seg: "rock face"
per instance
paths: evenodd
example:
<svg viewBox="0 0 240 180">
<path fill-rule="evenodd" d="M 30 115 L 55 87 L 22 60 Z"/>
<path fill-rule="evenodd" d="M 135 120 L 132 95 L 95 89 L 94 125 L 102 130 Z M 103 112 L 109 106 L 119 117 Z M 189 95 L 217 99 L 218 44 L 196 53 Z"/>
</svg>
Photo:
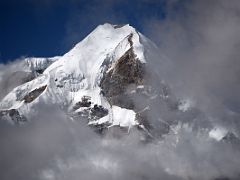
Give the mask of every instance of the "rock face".
<svg viewBox="0 0 240 180">
<path fill-rule="evenodd" d="M 111 103 L 111 104 L 118 105 L 122 107 L 133 109 L 133 103 L 129 102 L 124 103 L 124 99 L 126 99 L 129 94 L 127 91 L 132 86 L 134 90 L 137 86 L 145 84 L 144 83 L 144 67 L 145 65 L 139 61 L 134 53 L 132 48 L 131 48 L 118 60 L 117 60 L 116 64 L 112 65 L 111 69 L 110 70 L 106 69 L 103 75 L 103 77 L 100 83 L 100 87 L 102 88 L 102 92 L 108 99 Z"/>
<path fill-rule="evenodd" d="M 91 100 L 90 102 L 91 98 L 92 97 L 87 96 L 83 96 L 81 100 L 82 101 L 80 101 L 74 105 L 73 109 L 76 110 L 82 107 L 90 107 L 91 105 Z"/>
<path fill-rule="evenodd" d="M 30 103 L 36 99 L 36 98 L 42 94 L 45 89 L 46 89 L 47 85 L 46 85 L 44 86 L 43 86 L 39 88 L 35 89 L 26 95 L 25 95 L 23 99 L 25 103 Z"/>
<path fill-rule="evenodd" d="M 23 115 L 19 115 L 21 114 L 17 111 L 19 110 L 13 109 L 9 109 L 11 110 L 4 110 L 0 111 L 0 119 L 10 120 L 11 121 L 15 124 L 19 124 L 27 122 L 27 118 Z"/>
<path fill-rule="evenodd" d="M 140 61 L 136 59 L 134 53 L 132 49 L 129 49 L 116 63 L 115 67 L 108 72 L 105 72 L 102 80 L 100 84 L 101 89 L 102 88 L 103 92 L 106 96 L 110 97 L 124 93 L 129 85 L 133 84 L 137 86 L 138 85 L 143 85 L 144 75 L 144 65 Z"/>
</svg>

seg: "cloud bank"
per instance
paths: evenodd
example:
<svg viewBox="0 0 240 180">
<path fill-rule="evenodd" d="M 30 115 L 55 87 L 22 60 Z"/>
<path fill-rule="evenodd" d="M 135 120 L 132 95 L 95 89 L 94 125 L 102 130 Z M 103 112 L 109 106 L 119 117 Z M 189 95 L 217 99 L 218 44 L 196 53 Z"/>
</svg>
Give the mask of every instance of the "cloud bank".
<svg viewBox="0 0 240 180">
<path fill-rule="evenodd" d="M 53 105 L 41 104 L 35 106 L 35 113 L 29 115 L 29 123 L 22 126 L 12 126 L 0 120 L 0 165 L 1 169 L 0 179 L 5 180 L 14 179 L 69 180 L 82 179 L 89 180 L 96 179 L 135 180 L 160 179 L 173 180 L 192 179 L 196 180 L 233 179 L 239 179 L 240 173 L 240 150 L 230 144 L 216 141 L 205 134 L 195 131 L 187 124 L 180 124 L 168 135 L 163 139 L 145 143 L 141 141 L 142 133 L 131 128 L 130 134 L 120 135 L 116 132 L 111 131 L 102 137 L 95 133 L 81 119 L 74 121 L 68 118 L 64 112 Z M 161 71 L 162 77 L 171 87 L 177 96 L 191 99 L 197 107 L 207 114 L 212 124 L 228 128 L 239 136 L 240 132 L 239 114 L 240 100 L 237 95 L 240 90 L 239 82 L 240 72 L 239 49 L 240 39 L 238 35 L 240 28 L 240 1 L 204 1 L 181 1 L 174 0 L 167 3 L 167 12 L 165 20 L 154 17 L 148 20 L 142 19 L 144 26 L 144 32 L 160 46 L 162 53 L 170 60 L 170 64 L 166 69 L 156 64 L 162 60 L 156 58 L 155 69 Z M 14 78 L 10 81 L 11 74 L 18 67 L 18 61 L 8 65 L 0 65 L 0 97 L 2 97 L 13 88 L 19 84 L 20 80 Z M 112 9 L 114 2 L 110 0 L 105 10 Z M 72 23 L 68 23 L 69 29 Z M 150 1 L 154 4 L 157 1 Z M 74 36 L 65 38 L 74 38 Z"/>
<path fill-rule="evenodd" d="M 116 137 L 116 130 L 113 135 L 111 131 L 103 137 L 100 136 L 87 126 L 83 120 L 72 121 L 59 109 L 47 104 L 42 104 L 34 107 L 38 109 L 35 114 L 29 115 L 31 122 L 20 127 L 12 126 L 1 121 L 1 134 L 0 138 L 1 148 L 0 153 L 1 179 L 30 179 L 53 180 L 57 179 L 66 180 L 84 179 L 88 180 L 95 179 L 134 179 L 158 179 L 160 178 L 172 180 L 189 179 L 214 179 L 226 177 L 236 179 L 239 174 L 240 160 L 239 162 L 240 151 L 228 144 L 220 143 L 201 134 L 195 134 L 188 126 L 180 126 L 175 130 L 176 134 L 172 133 L 166 136 L 164 140 L 157 140 L 146 144 L 141 141 L 141 135 L 139 131 L 132 129 L 129 135 L 120 135 Z"/>
<path fill-rule="evenodd" d="M 146 22 L 146 30 L 152 39 L 154 39 L 171 62 L 171 66 L 167 69 L 162 69 L 165 73 L 165 78 L 167 82 L 171 84 L 174 93 L 186 98 L 190 98 L 205 112 L 215 119 L 222 119 L 221 123 L 226 125 L 233 124 L 239 128 L 239 115 L 240 99 L 238 98 L 240 90 L 240 70 L 239 51 L 240 39 L 238 35 L 240 28 L 240 2 L 235 0 L 227 2 L 220 0 L 204 1 L 184 1 L 183 3 L 179 1 L 170 1 L 168 7 L 166 19 L 162 20 L 153 19 Z"/>
</svg>

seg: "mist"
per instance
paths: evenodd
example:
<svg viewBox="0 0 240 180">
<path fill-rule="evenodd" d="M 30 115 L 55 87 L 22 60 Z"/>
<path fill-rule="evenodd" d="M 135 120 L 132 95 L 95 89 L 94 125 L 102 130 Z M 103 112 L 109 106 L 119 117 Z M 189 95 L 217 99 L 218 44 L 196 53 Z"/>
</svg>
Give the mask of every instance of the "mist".
<svg viewBox="0 0 240 180">
<path fill-rule="evenodd" d="M 18 59 L 13 61 L 6 64 L 0 64 L 0 101 L 5 96 L 14 88 L 23 83 L 29 78 L 31 73 L 26 72 L 22 71 L 22 67 L 24 64 L 25 63 L 21 60 L 24 58 L 20 58 Z"/>
<path fill-rule="evenodd" d="M 62 180 L 89 179 L 127 179 L 167 179 L 171 180 L 190 179 L 214 179 L 226 177 L 233 179 L 239 178 L 240 156 L 240 151 L 230 144 L 224 143 L 220 143 L 204 135 L 195 133 L 186 125 L 175 127 L 175 133 L 170 133 L 162 140 L 157 139 L 148 143 L 144 143 L 141 139 L 143 134 L 134 128 L 131 129 L 129 134 L 118 134 L 115 128 L 103 136 L 96 133 L 81 119 L 75 120 L 71 119 L 60 109 L 50 104 L 41 104 L 34 106 L 34 113 L 28 115 L 29 122 L 23 125 L 17 126 L 13 126 L 4 121 L 1 121 L 0 140 L 1 145 L 0 154 L 0 160 L 1 172 L 0 177 L 2 180 L 15 179 L 30 179 L 53 180 L 58 179 Z"/>
<path fill-rule="evenodd" d="M 159 21 L 153 18 L 151 23 L 146 24 L 147 30 L 152 33 L 152 38 L 154 37 L 160 47 L 172 64 L 171 69 L 164 71 L 168 71 L 168 80 L 175 86 L 179 88 L 176 93 L 181 93 L 186 96 L 196 97 L 199 102 L 204 101 L 204 105 L 209 104 L 206 109 L 212 106 L 225 105 L 230 108 L 230 103 L 234 104 L 231 110 L 237 113 L 239 112 L 239 98 L 236 98 L 240 89 L 239 84 L 240 63 L 239 58 L 239 45 L 240 39 L 238 36 L 240 26 L 239 22 L 240 18 L 240 3 L 237 1 L 226 1 L 192 1 L 183 5 L 182 9 L 176 12 L 172 9 L 177 5 L 178 1 L 170 5 L 168 16 L 165 20 Z"/>
<path fill-rule="evenodd" d="M 240 73 L 239 49 L 240 41 L 239 35 L 240 25 L 240 2 L 233 0 L 228 2 L 220 0 L 204 1 L 185 1 L 185 3 L 180 3 L 180 1 L 169 1 L 167 15 L 166 19 L 160 20 L 153 18 L 145 23 L 145 30 L 149 35 L 160 47 L 163 53 L 168 59 L 170 65 L 163 69 L 161 66 L 153 65 L 157 68 L 162 70 L 164 78 L 170 85 L 175 94 L 179 96 L 190 100 L 199 108 L 218 123 L 223 124 L 232 128 L 239 132 L 239 116 L 240 98 L 238 98 L 240 90 L 240 85 L 239 81 Z"/>
<path fill-rule="evenodd" d="M 157 179 L 172 180 L 207 180 L 226 179 L 237 180 L 240 176 L 240 147 L 232 144 L 218 141 L 208 136 L 209 131 L 204 133 L 194 130 L 190 123 L 182 121 L 173 127 L 172 131 L 161 138 L 146 142 L 142 140 L 144 135 L 135 128 L 131 128 L 129 133 L 123 133 L 113 128 L 103 135 L 94 132 L 83 119 L 72 119 L 61 109 L 55 104 L 41 103 L 34 105 L 32 114 L 27 115 L 29 122 L 25 124 L 14 126 L 0 119 L 0 180 L 15 180 L 19 179 L 30 180 L 73 180 L 77 179 L 92 180 L 96 179 L 101 180 L 153 180 Z M 150 19 L 142 19 L 144 26 L 143 32 L 160 47 L 161 55 L 156 56 L 150 67 L 159 73 L 160 79 L 166 82 L 177 97 L 190 100 L 193 106 L 206 115 L 200 117 L 199 121 L 203 120 L 209 123 L 208 128 L 220 127 L 232 132 L 239 138 L 240 134 L 240 100 L 239 96 L 240 88 L 240 35 L 240 2 L 236 0 L 225 1 L 221 0 L 182 1 L 181 5 L 179 0 L 172 0 L 167 2 L 167 12 L 165 20 L 154 17 Z M 0 65 L 0 100 L 11 90 L 22 82 L 22 77 L 9 79 L 20 64 L 18 60 L 9 64 Z M 69 27 L 69 36 L 65 39 L 71 39 L 77 36 L 74 28 Z M 157 107 L 152 116 L 159 113 Z M 135 101 L 141 104 L 141 99 Z M 162 63 L 163 58 L 167 64 Z M 111 8 L 112 4 L 105 8 Z M 71 21 L 67 26 L 71 26 Z"/>
</svg>

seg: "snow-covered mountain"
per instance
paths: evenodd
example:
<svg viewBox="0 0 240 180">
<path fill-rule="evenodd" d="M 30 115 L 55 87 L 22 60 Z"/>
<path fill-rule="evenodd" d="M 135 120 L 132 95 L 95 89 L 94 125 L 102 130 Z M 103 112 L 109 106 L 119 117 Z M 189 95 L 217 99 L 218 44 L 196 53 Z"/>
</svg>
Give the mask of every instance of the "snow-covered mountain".
<svg viewBox="0 0 240 180">
<path fill-rule="evenodd" d="M 156 45 L 143 35 L 129 25 L 117 25 L 105 24 L 99 26 L 84 39 L 68 52 L 62 56 L 50 58 L 27 58 L 23 59 L 18 70 L 24 74 L 23 83 L 19 86 L 15 87 L 11 92 L 4 97 L 0 104 L 0 116 L 4 119 L 12 123 L 22 123 L 28 120 L 28 113 L 35 111 L 35 106 L 42 102 L 60 106 L 73 120 L 85 120 L 87 124 L 99 132 L 103 132 L 111 127 L 119 127 L 124 131 L 128 130 L 135 127 L 144 132 L 150 137 L 161 136 L 171 131 L 175 132 L 174 127 L 180 122 L 192 121 L 192 128 L 199 128 L 204 131 L 209 131 L 209 121 L 204 121 L 204 114 L 190 105 L 189 101 L 181 100 L 174 96 L 169 87 L 151 65 L 155 63 L 157 58 L 158 66 L 163 66 L 169 63 L 167 58 L 162 55 Z"/>
</svg>

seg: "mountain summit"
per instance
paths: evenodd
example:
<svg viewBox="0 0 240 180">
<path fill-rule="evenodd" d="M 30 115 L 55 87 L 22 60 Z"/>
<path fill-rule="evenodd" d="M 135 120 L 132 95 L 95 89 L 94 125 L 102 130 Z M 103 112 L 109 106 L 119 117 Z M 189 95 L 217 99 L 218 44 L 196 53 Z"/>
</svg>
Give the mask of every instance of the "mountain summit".
<svg viewBox="0 0 240 180">
<path fill-rule="evenodd" d="M 28 116 L 29 112 L 33 111 L 38 104 L 42 102 L 60 106 L 73 120 L 85 120 L 88 125 L 95 128 L 99 133 L 116 126 L 128 130 L 132 127 L 137 127 L 145 132 L 150 136 L 160 135 L 169 132 L 171 124 L 176 123 L 174 118 L 170 116 L 188 113 L 190 108 L 186 102 L 180 101 L 171 93 L 170 88 L 160 79 L 158 74 L 148 66 L 158 57 L 158 63 L 164 63 L 165 59 L 158 55 L 160 50 L 147 38 L 129 25 L 117 25 L 105 24 L 99 26 L 84 39 L 63 56 L 51 58 L 25 58 L 21 63 L 21 67 L 19 70 L 23 74 L 22 84 L 14 88 L 0 103 L 0 116 L 12 123 L 22 123 L 28 120 Z"/>
</svg>

